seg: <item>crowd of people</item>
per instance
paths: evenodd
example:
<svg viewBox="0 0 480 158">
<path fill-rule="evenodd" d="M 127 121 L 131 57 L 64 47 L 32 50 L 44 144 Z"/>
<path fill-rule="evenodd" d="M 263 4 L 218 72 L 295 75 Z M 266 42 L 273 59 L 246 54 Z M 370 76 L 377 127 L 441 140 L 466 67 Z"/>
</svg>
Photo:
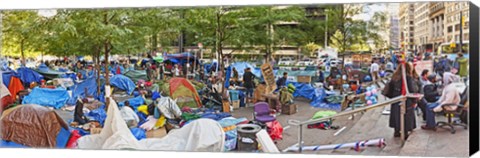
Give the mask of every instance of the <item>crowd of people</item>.
<svg viewBox="0 0 480 158">
<path fill-rule="evenodd" d="M 416 121 L 415 111 L 417 108 L 421 110 L 422 114 L 422 118 L 425 124 L 420 126 L 422 130 L 436 130 L 437 126 L 435 118 L 436 113 L 442 112 L 446 107 L 449 110 L 455 110 L 458 106 L 448 106 L 442 107 L 442 105 L 458 105 L 461 100 L 461 94 L 466 94 L 466 93 L 458 90 L 456 83 L 460 83 L 469 84 L 465 81 L 468 76 L 468 68 L 466 64 L 468 64 L 468 59 L 464 58 L 462 54 L 458 54 L 457 61 L 448 61 L 447 57 L 441 57 L 434 66 L 434 72 L 430 72 L 429 70 L 423 70 L 420 76 L 418 74 L 415 69 L 414 62 L 407 60 L 405 67 L 407 88 L 409 93 L 419 93 L 423 94 L 423 97 L 418 99 L 410 98 L 406 100 L 406 105 L 400 105 L 400 102 L 391 105 L 389 127 L 394 128 L 394 137 L 400 137 L 400 106 L 405 106 L 406 112 L 404 116 L 405 122 L 405 132 L 407 137 L 410 132 L 417 128 Z M 403 68 L 402 66 L 398 66 L 392 76 L 391 80 L 384 89 L 383 93 L 386 97 L 391 98 L 397 97 L 406 92 L 402 90 L 402 74 Z M 457 66 L 449 65 L 452 63 L 458 63 Z M 468 108 L 468 102 L 464 107 Z M 464 89 L 467 90 L 468 86 Z"/>
</svg>

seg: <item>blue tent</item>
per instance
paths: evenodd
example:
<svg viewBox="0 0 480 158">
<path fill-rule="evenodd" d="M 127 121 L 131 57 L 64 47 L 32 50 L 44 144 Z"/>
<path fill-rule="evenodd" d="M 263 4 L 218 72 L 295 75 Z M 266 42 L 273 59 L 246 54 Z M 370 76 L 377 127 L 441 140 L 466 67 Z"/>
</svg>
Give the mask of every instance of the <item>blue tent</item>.
<svg viewBox="0 0 480 158">
<path fill-rule="evenodd" d="M 68 100 L 67 104 L 71 105 L 75 105 L 77 99 L 86 97 L 86 93 L 85 90 L 86 88 L 88 93 L 87 95 L 95 96 L 99 95 L 97 93 L 97 85 L 96 78 L 94 77 L 90 77 L 80 83 L 77 84 L 72 87 L 72 97 Z"/>
<path fill-rule="evenodd" d="M 129 95 L 133 92 L 136 86 L 134 82 L 129 78 L 123 75 L 114 75 L 110 80 L 110 84 L 113 86 L 126 91 Z"/>
<path fill-rule="evenodd" d="M 55 107 L 53 108 L 58 109 L 60 108 L 66 104 L 68 99 L 70 98 L 68 93 L 67 90 L 63 89 L 56 89 L 38 88 L 34 88 L 29 94 L 27 97 L 26 95 L 22 103 L 23 104 L 36 104 L 49 107 Z"/>
<path fill-rule="evenodd" d="M 23 82 L 24 86 L 28 85 L 33 82 L 35 82 L 40 83 L 41 81 L 44 77 L 40 74 L 33 70 L 29 68 L 24 67 L 20 67 L 22 68 L 17 69 L 17 72 L 20 77 L 18 78 Z"/>
<path fill-rule="evenodd" d="M 3 83 L 4 83 L 6 87 L 8 87 L 10 83 L 11 77 L 15 77 L 20 78 L 20 75 L 14 71 L 10 71 L 12 70 L 8 71 L 3 71 L 2 73 L 2 77 Z"/>
</svg>

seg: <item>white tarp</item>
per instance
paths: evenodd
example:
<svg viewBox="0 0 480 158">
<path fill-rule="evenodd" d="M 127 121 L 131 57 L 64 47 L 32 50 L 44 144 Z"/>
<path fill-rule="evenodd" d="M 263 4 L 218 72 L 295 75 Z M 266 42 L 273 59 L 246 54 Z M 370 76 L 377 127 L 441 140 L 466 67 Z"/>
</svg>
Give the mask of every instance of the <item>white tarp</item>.
<svg viewBox="0 0 480 158">
<path fill-rule="evenodd" d="M 181 110 L 180 109 L 176 103 L 177 102 L 173 100 L 169 97 L 162 97 L 158 99 L 158 102 L 156 106 L 164 116 L 168 119 L 172 119 L 179 118 L 182 114 Z"/>
<path fill-rule="evenodd" d="M 116 103 L 110 98 L 110 104 L 108 108 L 106 122 L 105 120 L 105 125 L 101 133 L 82 137 L 78 141 L 78 148 L 83 149 L 125 149 L 148 150 L 179 151 L 197 151 L 218 152 L 222 152 L 224 148 L 225 138 L 225 134 L 220 124 L 213 120 L 207 119 L 200 119 L 193 121 L 180 129 L 172 131 L 162 138 L 150 138 L 139 141 L 132 135 L 121 115 Z"/>
</svg>

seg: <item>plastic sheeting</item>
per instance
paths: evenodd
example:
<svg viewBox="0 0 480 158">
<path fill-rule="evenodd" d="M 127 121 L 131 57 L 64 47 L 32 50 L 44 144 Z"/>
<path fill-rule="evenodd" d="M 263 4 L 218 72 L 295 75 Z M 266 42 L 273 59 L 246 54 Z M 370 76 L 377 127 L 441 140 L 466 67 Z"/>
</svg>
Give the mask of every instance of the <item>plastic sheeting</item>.
<svg viewBox="0 0 480 158">
<path fill-rule="evenodd" d="M 126 91 L 130 96 L 134 90 L 136 86 L 134 82 L 129 78 L 123 75 L 116 75 L 111 78 L 110 79 L 110 84 L 115 87 Z"/>
<path fill-rule="evenodd" d="M 135 108 L 135 112 L 137 108 L 145 103 L 145 102 L 142 96 L 136 96 L 138 97 L 128 99 L 127 101 L 129 102 L 129 105 L 133 107 L 134 110 Z M 125 100 L 124 102 L 120 102 L 118 105 L 121 107 L 123 107 L 125 104 Z"/>
<path fill-rule="evenodd" d="M 134 82 L 136 83 L 140 80 L 145 80 L 146 82 L 147 78 L 147 74 L 145 70 L 130 70 L 123 74 L 123 75 L 128 77 L 129 78 Z"/>
<path fill-rule="evenodd" d="M 4 84 L 4 85 L 8 87 L 10 85 L 10 81 L 12 77 L 21 77 L 14 71 L 3 71 L 2 74 L 2 80 Z"/>
<path fill-rule="evenodd" d="M 296 97 L 302 97 L 306 98 L 310 100 L 314 100 L 316 95 L 315 90 L 315 89 L 311 84 L 299 83 L 292 83 L 295 87 L 296 90 L 294 91 L 293 96 Z"/>
<path fill-rule="evenodd" d="M 172 131 L 162 138 L 149 138 L 138 141 L 128 128 L 121 117 L 120 112 L 116 104 L 112 99 L 110 103 L 108 111 L 108 116 L 104 127 L 100 134 L 90 135 L 82 137 L 78 140 L 78 148 L 83 149 L 126 149 L 149 150 L 180 151 L 194 151 L 217 152 L 221 152 L 224 150 L 225 134 L 220 124 L 212 120 L 206 119 L 198 119 L 180 129 Z"/>
<path fill-rule="evenodd" d="M 54 89 L 38 88 L 34 88 L 27 97 L 26 95 L 22 103 L 23 104 L 36 104 L 49 107 L 54 107 L 52 108 L 58 109 L 64 106 L 67 102 L 70 97 L 66 89 Z"/>
<path fill-rule="evenodd" d="M 262 75 L 261 76 L 261 71 L 256 71 L 255 68 L 257 68 L 253 65 L 247 62 L 237 62 L 230 65 L 230 66 L 236 69 L 239 75 L 239 77 L 242 77 L 245 72 L 244 70 L 247 68 L 251 68 L 252 72 L 256 77 L 260 78 Z"/>
<path fill-rule="evenodd" d="M 130 130 L 137 140 L 146 139 L 146 134 L 145 130 L 138 128 L 134 128 L 130 129 Z"/>
<path fill-rule="evenodd" d="M 97 83 L 95 77 L 90 77 L 92 78 L 88 78 L 82 82 L 75 85 L 71 88 L 72 90 L 72 97 L 68 100 L 67 104 L 71 105 L 75 105 L 75 103 L 78 98 L 82 98 L 86 96 L 86 91 L 85 91 L 87 88 L 87 95 L 93 96 L 97 96 Z"/>
<path fill-rule="evenodd" d="M 39 147 L 43 148 L 47 147 L 51 148 L 65 146 L 66 143 L 70 135 L 67 124 L 60 118 L 56 112 L 47 108 L 37 105 L 28 104 L 30 105 L 21 105 L 9 110 L 8 114 L 2 116 L 0 125 L 2 140 L 10 141 L 32 147 Z"/>
<path fill-rule="evenodd" d="M 103 126 L 107 117 L 107 114 L 103 108 L 100 108 L 93 110 L 89 112 L 86 116 L 90 118 L 92 120 L 98 121 L 102 126 Z"/>
<path fill-rule="evenodd" d="M 288 76 L 314 76 L 316 75 L 316 71 L 314 70 L 306 71 L 308 70 L 298 71 L 283 70 L 279 70 L 275 73 L 277 77 L 278 76 L 283 76 L 283 73 L 286 72 L 288 73 Z"/>
<path fill-rule="evenodd" d="M 168 119 L 172 119 L 181 117 L 182 113 L 181 109 L 178 106 L 175 101 L 168 97 L 161 97 L 156 105 L 156 106 L 164 116 Z"/>
<path fill-rule="evenodd" d="M 20 67 L 22 68 L 17 69 L 17 72 L 21 81 L 24 83 L 24 86 L 28 85 L 33 82 L 41 83 L 39 82 L 43 79 L 44 79 L 43 75 L 40 74 L 33 70 L 29 68 L 24 67 Z"/>
</svg>

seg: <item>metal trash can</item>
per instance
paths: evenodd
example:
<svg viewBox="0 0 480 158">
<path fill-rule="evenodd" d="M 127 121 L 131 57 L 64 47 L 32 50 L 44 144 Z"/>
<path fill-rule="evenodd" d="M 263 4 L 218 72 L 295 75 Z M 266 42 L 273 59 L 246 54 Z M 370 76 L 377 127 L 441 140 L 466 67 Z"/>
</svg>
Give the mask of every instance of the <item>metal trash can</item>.
<svg viewBox="0 0 480 158">
<path fill-rule="evenodd" d="M 250 152 L 258 150 L 258 143 L 256 135 L 261 129 L 262 128 L 258 125 L 252 124 L 243 124 L 237 126 L 238 138 L 237 150 L 240 151 L 245 151 Z"/>
</svg>

